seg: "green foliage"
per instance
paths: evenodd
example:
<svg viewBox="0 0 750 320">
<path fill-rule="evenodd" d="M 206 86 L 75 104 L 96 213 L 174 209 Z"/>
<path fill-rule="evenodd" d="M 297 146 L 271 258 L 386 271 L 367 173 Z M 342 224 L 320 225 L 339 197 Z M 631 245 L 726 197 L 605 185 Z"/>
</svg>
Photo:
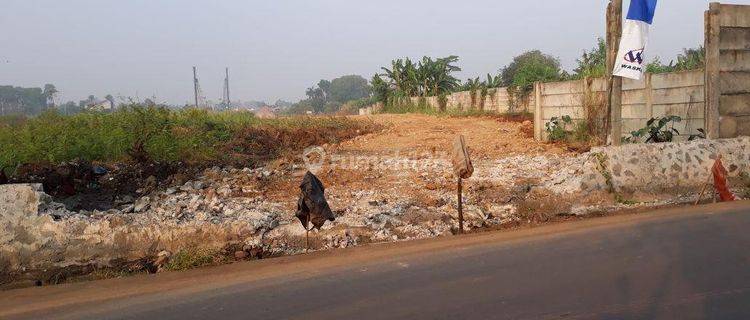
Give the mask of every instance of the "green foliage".
<svg viewBox="0 0 750 320">
<path fill-rule="evenodd" d="M 451 56 L 435 59 L 425 56 L 417 63 L 412 62 L 409 58 L 393 60 L 390 68 L 383 67 L 384 74 L 382 75 L 388 80 L 388 84 L 391 89 L 407 96 L 437 96 L 441 94 L 454 91 L 459 85 L 459 80 L 451 74 L 462 70 L 459 67 L 454 65 L 460 59 L 456 56 Z"/>
<path fill-rule="evenodd" d="M 650 62 L 646 64 L 646 69 L 644 70 L 648 73 L 656 74 L 663 73 L 673 72 L 675 68 L 671 65 L 665 65 L 661 62 L 659 57 L 654 57 Z"/>
<path fill-rule="evenodd" d="M 674 67 L 675 71 L 681 71 L 701 69 L 705 67 L 705 49 L 702 45 L 697 48 L 684 48 L 682 54 L 677 55 L 677 61 Z"/>
<path fill-rule="evenodd" d="M 568 136 L 568 132 L 566 126 L 572 124 L 572 119 L 569 115 L 565 115 L 561 117 L 554 117 L 550 119 L 550 121 L 545 124 L 546 131 L 548 135 L 550 141 L 554 142 L 566 140 Z"/>
<path fill-rule="evenodd" d="M 605 75 L 606 71 L 606 41 L 602 38 L 597 38 L 597 45 L 589 51 L 584 50 L 582 56 L 577 61 L 578 66 L 572 71 L 574 72 L 573 79 L 582 79 L 588 77 L 601 77 Z"/>
<path fill-rule="evenodd" d="M 176 271 L 187 270 L 209 265 L 214 264 L 214 257 L 219 255 L 218 253 L 210 250 L 194 248 L 187 248 L 179 251 L 172 256 L 164 268 L 170 271 Z"/>
<path fill-rule="evenodd" d="M 476 96 L 477 91 L 483 88 L 484 87 L 483 83 L 479 80 L 479 77 L 478 77 L 474 79 L 467 79 L 467 80 L 463 87 L 463 91 L 470 91 L 471 105 L 472 108 L 476 107 L 477 103 L 477 94 Z"/>
<path fill-rule="evenodd" d="M 666 65 L 661 62 L 659 57 L 656 57 L 649 62 L 646 67 L 646 72 L 653 73 L 665 73 L 701 69 L 705 67 L 705 50 L 703 46 L 699 46 L 698 48 L 684 48 L 682 53 L 677 56 L 677 61 L 670 61 L 670 63 Z"/>
<path fill-rule="evenodd" d="M 42 95 L 44 96 L 45 100 L 45 107 L 53 106 L 54 104 L 54 99 L 55 97 L 58 93 L 59 92 L 54 85 L 50 84 L 45 84 Z"/>
<path fill-rule="evenodd" d="M 315 108 L 312 105 L 309 100 L 303 100 L 301 101 L 293 104 L 288 108 L 285 111 L 286 114 L 293 115 L 297 115 L 306 114 L 309 112 L 315 112 Z"/>
<path fill-rule="evenodd" d="M 388 100 L 388 98 L 391 94 L 391 89 L 389 85 L 380 75 L 377 74 L 373 76 L 371 81 L 373 96 L 376 102 L 386 103 Z"/>
<path fill-rule="evenodd" d="M 538 50 L 532 50 L 515 57 L 511 63 L 502 69 L 501 74 L 502 81 L 504 86 L 514 86 L 526 92 L 530 91 L 534 83 L 538 81 L 544 82 L 555 81 L 559 80 L 563 78 L 563 74 L 559 60 Z"/>
<path fill-rule="evenodd" d="M 304 103 L 312 107 L 312 110 L 317 113 L 323 113 L 325 105 L 327 101 L 326 96 L 324 90 L 319 87 L 311 87 L 306 90 L 307 99 Z M 300 102 L 302 105 L 303 101 Z"/>
<path fill-rule="evenodd" d="M 488 73 L 486 82 L 483 84 L 488 88 L 497 88 L 502 86 L 502 79 L 501 75 L 492 76 L 490 73 Z"/>
<path fill-rule="evenodd" d="M 358 75 L 346 75 L 332 80 L 330 86 L 330 95 L 328 96 L 328 100 L 342 104 L 351 101 L 369 97 L 372 90 L 366 79 Z"/>
<path fill-rule="evenodd" d="M 301 101 L 289 108 L 288 113 L 295 114 L 301 114 L 310 111 L 317 113 L 327 113 L 329 114 L 338 112 L 343 105 L 351 101 L 357 100 L 370 97 L 372 90 L 366 79 L 358 75 L 347 75 L 331 80 L 333 81 L 321 80 L 314 86 L 307 89 L 306 92 L 307 99 Z"/>
<path fill-rule="evenodd" d="M 538 81 L 545 82 L 556 81 L 564 79 L 566 75 L 562 70 L 559 60 L 538 50 L 533 50 L 515 57 L 512 62 L 501 70 L 502 85 L 506 86 L 511 100 L 511 109 L 527 104 L 530 92 L 533 90 L 533 84 Z"/>
<path fill-rule="evenodd" d="M 48 98 L 58 91 L 54 90 L 54 86 L 45 88 L 47 89 L 46 95 L 42 88 L 27 88 L 8 86 L 0 86 L 0 116 L 13 114 L 34 115 L 41 113 L 46 109 Z"/>
<path fill-rule="evenodd" d="M 101 113 L 83 112 L 69 117 L 51 110 L 32 118 L 14 116 L 0 117 L 0 167 L 15 167 L 20 164 L 33 163 L 58 163 L 75 159 L 110 162 L 131 160 L 140 161 L 181 161 L 189 163 L 204 163 L 235 160 L 226 150 L 231 142 L 243 141 L 254 138 L 242 136 L 243 131 L 252 128 L 270 131 L 283 129 L 292 132 L 307 132 L 307 136 L 324 130 L 329 137 L 339 137 L 357 129 L 365 129 L 358 121 L 342 118 L 302 118 L 259 119 L 249 112 L 213 112 L 198 109 L 172 110 L 157 106 L 127 105 L 112 113 Z M 263 141 L 259 144 L 280 142 Z"/>
<path fill-rule="evenodd" d="M 645 127 L 636 131 L 632 131 L 629 137 L 624 138 L 624 141 L 630 143 L 636 143 L 645 138 L 645 143 L 655 143 L 672 142 L 675 134 L 680 135 L 679 131 L 674 128 L 674 123 L 681 122 L 681 117 L 672 115 L 659 118 L 652 118 L 648 120 Z"/>
</svg>

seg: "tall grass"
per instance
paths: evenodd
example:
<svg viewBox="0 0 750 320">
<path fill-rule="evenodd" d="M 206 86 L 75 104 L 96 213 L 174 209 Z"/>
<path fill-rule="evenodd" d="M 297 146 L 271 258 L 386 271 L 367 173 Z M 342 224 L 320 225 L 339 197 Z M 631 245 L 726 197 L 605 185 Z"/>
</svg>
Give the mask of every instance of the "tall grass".
<svg viewBox="0 0 750 320">
<path fill-rule="evenodd" d="M 216 161 L 227 161 L 229 144 L 254 138 L 241 135 L 249 128 L 261 128 L 271 130 L 287 132 L 292 129 L 309 132 L 342 130 L 347 133 L 361 129 L 365 131 L 375 129 L 370 124 L 344 118 L 323 118 L 301 117 L 273 119 L 259 119 L 249 112 L 211 112 L 204 110 L 190 109 L 177 111 L 159 107 L 147 107 L 131 105 L 112 113 L 84 113 L 66 116 L 50 111 L 33 118 L 17 117 L 0 117 L 0 169 L 31 163 L 57 163 L 79 159 L 87 161 L 183 161 L 189 163 Z M 331 140 L 345 137 L 335 132 L 329 132 Z"/>
</svg>

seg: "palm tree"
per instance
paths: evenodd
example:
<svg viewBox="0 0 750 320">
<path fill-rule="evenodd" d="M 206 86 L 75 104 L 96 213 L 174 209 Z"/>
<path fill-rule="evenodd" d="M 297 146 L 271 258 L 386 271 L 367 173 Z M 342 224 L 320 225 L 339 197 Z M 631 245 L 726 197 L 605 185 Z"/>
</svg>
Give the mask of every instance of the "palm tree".
<svg viewBox="0 0 750 320">
<path fill-rule="evenodd" d="M 435 59 L 425 56 L 417 63 L 412 62 L 409 58 L 393 60 L 390 68 L 383 67 L 384 75 L 389 81 L 389 83 L 394 90 L 408 96 L 434 96 L 450 92 L 456 89 L 459 85 L 459 80 L 451 75 L 451 73 L 462 70 L 453 64 L 458 61 L 458 56 L 452 56 Z"/>
</svg>

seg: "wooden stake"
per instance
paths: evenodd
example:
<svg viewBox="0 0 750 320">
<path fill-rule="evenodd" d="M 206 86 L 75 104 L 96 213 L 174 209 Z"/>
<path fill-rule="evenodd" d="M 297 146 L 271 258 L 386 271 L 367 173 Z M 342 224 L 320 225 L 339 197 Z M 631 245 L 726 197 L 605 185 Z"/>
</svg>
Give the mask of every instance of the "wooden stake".
<svg viewBox="0 0 750 320">
<path fill-rule="evenodd" d="M 305 230 L 306 228 L 306 251 L 304 252 L 308 253 L 309 251 L 309 230 L 306 226 Z"/>
<path fill-rule="evenodd" d="M 710 174 L 709 175 L 708 180 L 703 186 L 699 195 L 699 196 L 694 205 L 698 205 L 701 200 L 706 189 L 710 184 L 711 186 L 711 181 L 713 177 L 713 173 L 712 173 Z"/>
<path fill-rule="evenodd" d="M 709 184 L 704 184 L 698 197 L 694 204 L 694 205 L 698 205 L 700 202 L 706 189 L 708 185 Z"/>
<path fill-rule="evenodd" d="M 462 180 L 459 176 L 458 181 L 457 187 L 458 207 L 459 229 L 458 233 L 463 235 L 463 228 L 464 220 L 462 208 Z"/>
</svg>

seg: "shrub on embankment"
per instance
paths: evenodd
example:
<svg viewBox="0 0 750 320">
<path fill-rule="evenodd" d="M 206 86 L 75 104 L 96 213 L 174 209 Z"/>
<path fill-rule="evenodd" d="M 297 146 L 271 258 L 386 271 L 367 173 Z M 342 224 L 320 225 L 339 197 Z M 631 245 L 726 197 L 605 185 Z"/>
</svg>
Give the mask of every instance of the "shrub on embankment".
<svg viewBox="0 0 750 320">
<path fill-rule="evenodd" d="M 377 130 L 378 126 L 371 122 L 354 120 L 342 117 L 295 117 L 272 119 L 259 119 L 249 112 L 215 112 L 194 109 L 172 110 L 161 107 L 147 107 L 139 105 L 131 105 L 110 113 L 84 113 L 68 116 L 50 111 L 35 117 L 0 117 L 0 168 L 12 168 L 22 164 L 37 163 L 52 164 L 75 160 L 111 162 L 129 161 L 146 162 L 150 161 L 163 162 L 181 161 L 189 164 L 228 163 L 264 160 L 314 144 L 330 143 Z"/>
</svg>

